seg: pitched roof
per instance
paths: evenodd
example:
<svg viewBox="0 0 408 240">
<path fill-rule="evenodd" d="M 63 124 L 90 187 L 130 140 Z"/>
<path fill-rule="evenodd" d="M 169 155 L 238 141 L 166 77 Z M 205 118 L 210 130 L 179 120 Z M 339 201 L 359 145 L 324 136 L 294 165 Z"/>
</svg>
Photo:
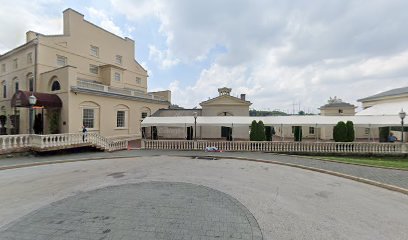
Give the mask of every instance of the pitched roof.
<svg viewBox="0 0 408 240">
<path fill-rule="evenodd" d="M 338 107 L 344 108 L 348 107 L 352 108 L 356 108 L 357 107 L 349 103 L 343 102 L 335 102 L 333 103 L 329 103 L 324 105 L 319 108 L 319 109 L 336 108 L 340 108 Z"/>
<path fill-rule="evenodd" d="M 365 101 L 372 100 L 380 98 L 393 96 L 404 95 L 408 95 L 408 87 L 404 87 L 400 88 L 397 88 L 382 92 L 365 98 L 360 99 L 356 100 L 360 102 Z"/>
<path fill-rule="evenodd" d="M 200 106 L 210 104 L 215 102 L 224 98 L 224 99 L 227 98 L 231 100 L 236 101 L 238 103 L 244 104 L 249 106 L 253 104 L 249 101 L 243 100 L 239 98 L 228 95 L 221 95 L 219 96 L 218 96 L 202 102 L 201 101 Z"/>
<path fill-rule="evenodd" d="M 200 116 L 202 115 L 202 109 L 160 109 L 150 116 L 155 117 L 171 117 L 190 116 L 194 116 L 194 112 L 197 112 L 197 115 Z"/>
</svg>

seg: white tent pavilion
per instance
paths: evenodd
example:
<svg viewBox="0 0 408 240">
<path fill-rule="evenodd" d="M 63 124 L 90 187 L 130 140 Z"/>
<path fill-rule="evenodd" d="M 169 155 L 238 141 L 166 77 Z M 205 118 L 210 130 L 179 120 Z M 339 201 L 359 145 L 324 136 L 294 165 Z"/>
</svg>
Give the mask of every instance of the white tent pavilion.
<svg viewBox="0 0 408 240">
<path fill-rule="evenodd" d="M 365 109 L 355 114 L 358 116 L 386 116 L 384 115 L 391 116 L 395 116 L 399 118 L 398 114 L 401 110 L 402 109 L 407 109 L 408 111 L 408 101 L 402 101 L 398 102 L 394 102 L 384 103 L 377 104 L 371 107 Z"/>
<path fill-rule="evenodd" d="M 253 120 L 259 121 L 262 120 L 265 126 L 308 126 L 312 127 L 321 126 L 335 126 L 340 121 L 352 121 L 356 127 L 374 127 L 395 126 L 399 126 L 401 121 L 398 115 L 393 115 L 381 116 L 377 115 L 335 116 L 304 115 L 302 116 L 272 116 L 262 117 L 240 116 L 218 116 L 214 117 L 198 116 L 197 119 L 197 126 L 224 126 L 228 127 L 233 126 L 237 127 L 240 126 L 250 126 Z M 177 127 L 194 126 L 194 117 L 190 116 L 184 116 L 182 117 L 147 117 L 142 122 L 142 127 L 160 126 Z"/>
</svg>

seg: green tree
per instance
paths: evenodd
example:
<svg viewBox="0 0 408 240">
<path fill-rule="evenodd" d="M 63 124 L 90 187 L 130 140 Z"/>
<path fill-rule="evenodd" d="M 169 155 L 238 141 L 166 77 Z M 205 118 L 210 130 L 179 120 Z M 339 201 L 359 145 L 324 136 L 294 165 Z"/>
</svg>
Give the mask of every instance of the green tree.
<svg viewBox="0 0 408 240">
<path fill-rule="evenodd" d="M 250 135 L 250 141 L 257 141 L 255 140 L 256 138 L 256 134 L 258 125 L 256 121 L 254 119 L 251 124 Z"/>
<path fill-rule="evenodd" d="M 297 141 L 302 141 L 302 126 L 295 126 L 294 129 L 294 140 Z"/>
<path fill-rule="evenodd" d="M 346 142 L 347 140 L 347 129 L 346 124 L 342 121 L 341 121 L 337 123 L 337 124 L 333 129 L 333 137 L 336 143 L 337 142 Z"/>
<path fill-rule="evenodd" d="M 260 121 L 258 122 L 257 131 L 257 141 L 264 141 L 266 140 L 265 127 L 262 121 Z"/>
<path fill-rule="evenodd" d="M 49 130 L 51 134 L 58 134 L 59 132 L 59 115 L 60 115 L 58 110 L 51 110 L 50 112 L 49 110 L 48 116 L 49 126 Z"/>
<path fill-rule="evenodd" d="M 355 136 L 354 125 L 352 121 L 347 121 L 346 124 L 347 132 L 346 136 L 347 134 L 346 141 L 349 142 L 353 142 L 355 138 Z"/>
</svg>

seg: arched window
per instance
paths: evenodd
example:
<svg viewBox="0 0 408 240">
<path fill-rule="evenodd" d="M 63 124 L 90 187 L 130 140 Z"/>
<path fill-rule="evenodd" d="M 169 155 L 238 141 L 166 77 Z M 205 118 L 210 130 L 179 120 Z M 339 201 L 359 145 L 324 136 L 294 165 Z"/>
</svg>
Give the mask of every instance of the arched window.
<svg viewBox="0 0 408 240">
<path fill-rule="evenodd" d="M 51 91 L 57 91 L 61 89 L 60 84 L 56 79 L 54 82 L 53 80 L 51 87 Z"/>
<path fill-rule="evenodd" d="M 33 75 L 34 74 L 31 73 L 27 74 L 27 82 L 28 90 L 31 92 L 35 91 L 34 90 L 34 80 Z"/>
</svg>

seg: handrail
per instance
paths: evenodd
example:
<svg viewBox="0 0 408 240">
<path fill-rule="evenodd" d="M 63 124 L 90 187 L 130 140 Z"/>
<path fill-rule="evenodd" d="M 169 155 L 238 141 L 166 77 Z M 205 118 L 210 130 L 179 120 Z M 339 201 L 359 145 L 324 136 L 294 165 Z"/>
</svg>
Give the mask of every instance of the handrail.
<svg viewBox="0 0 408 240">
<path fill-rule="evenodd" d="M 59 134 L 41 135 L 33 134 L 11 135 L 6 135 L 0 136 L 0 152 L 14 152 L 26 149 L 38 149 L 42 150 L 51 149 L 60 149 L 70 147 L 91 145 L 106 151 L 114 151 L 119 150 L 126 149 L 128 145 L 128 140 L 111 140 L 96 133 L 89 133 L 85 134 L 81 133 L 66 133 L 64 134 Z"/>
<path fill-rule="evenodd" d="M 355 142 L 281 142 L 276 141 L 272 142 L 264 141 L 222 141 L 200 140 L 196 141 L 190 140 L 143 140 L 142 145 L 144 149 L 178 150 L 205 150 L 206 147 L 215 147 L 223 151 L 248 151 L 265 152 L 288 153 L 316 153 L 320 154 L 331 153 L 356 154 L 404 154 L 408 153 L 408 144 L 390 143 L 377 143 Z"/>
<path fill-rule="evenodd" d="M 111 93 L 137 97 L 162 101 L 167 101 L 167 100 L 158 96 L 156 96 L 150 93 L 140 93 L 140 91 L 135 89 L 121 88 L 105 85 L 88 81 L 84 80 L 77 80 L 77 87 L 87 89 L 95 90 L 97 91 Z"/>
</svg>

